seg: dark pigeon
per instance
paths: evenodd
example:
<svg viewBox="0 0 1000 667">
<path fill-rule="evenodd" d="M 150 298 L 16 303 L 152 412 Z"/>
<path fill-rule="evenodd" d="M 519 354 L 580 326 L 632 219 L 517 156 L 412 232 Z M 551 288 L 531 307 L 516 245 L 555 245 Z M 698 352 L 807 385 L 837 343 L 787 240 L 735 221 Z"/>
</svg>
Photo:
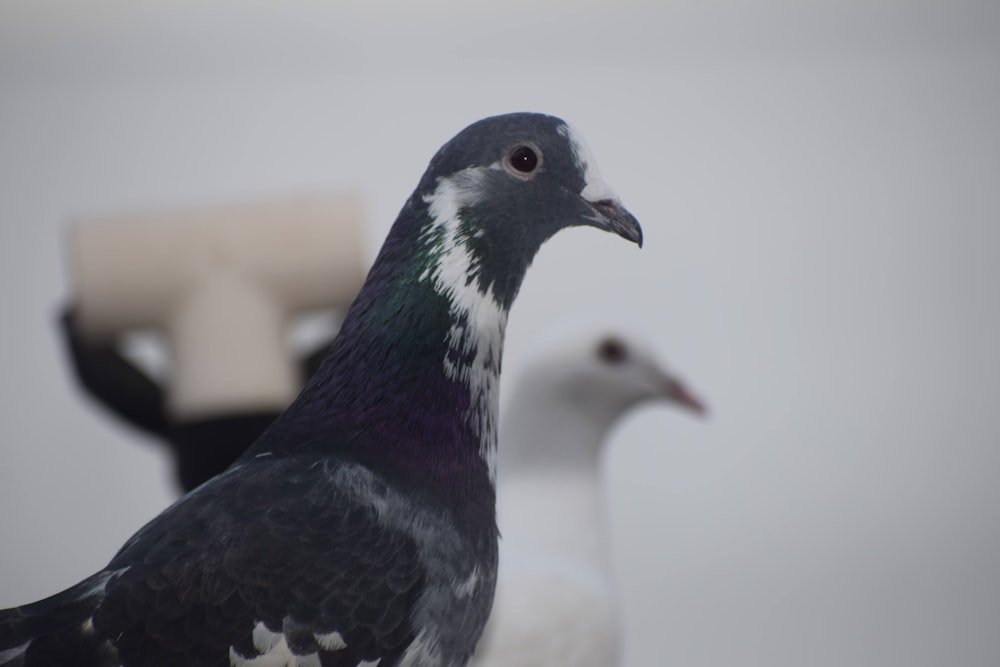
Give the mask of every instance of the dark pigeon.
<svg viewBox="0 0 1000 667">
<path fill-rule="evenodd" d="M 228 470 L 178 500 L 134 535 L 102 571 L 47 600 L 0 612 L 0 665 L 211 667 L 317 666 L 448 667 L 466 665 L 476 645 L 492 605 L 497 563 L 494 472 L 499 375 L 506 316 L 539 245 L 562 228 L 581 224 L 609 230 L 641 245 L 641 227 L 598 176 L 592 160 L 576 134 L 559 118 L 522 112 L 486 119 L 467 127 L 438 152 L 394 224 L 325 361 L 295 401 Z"/>
</svg>

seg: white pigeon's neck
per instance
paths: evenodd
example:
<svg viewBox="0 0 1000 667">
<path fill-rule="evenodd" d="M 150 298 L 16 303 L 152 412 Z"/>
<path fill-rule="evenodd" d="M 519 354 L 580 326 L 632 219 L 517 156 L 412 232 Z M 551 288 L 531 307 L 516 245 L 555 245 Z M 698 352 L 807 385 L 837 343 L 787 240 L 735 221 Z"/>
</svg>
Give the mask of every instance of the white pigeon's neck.
<svg viewBox="0 0 1000 667">
<path fill-rule="evenodd" d="M 626 408 L 603 401 L 595 401 L 587 406 L 572 402 L 562 391 L 547 389 L 544 383 L 521 382 L 513 393 L 504 413 L 512 417 L 505 418 L 501 426 L 503 444 L 499 453 L 501 474 L 518 474 L 524 470 L 544 470 L 548 472 L 571 471 L 575 474 L 597 478 L 601 461 L 601 449 L 609 430 Z"/>
<path fill-rule="evenodd" d="M 610 576 L 610 536 L 607 526 L 604 492 L 599 475 L 575 474 L 571 471 L 522 471 L 518 474 L 509 474 L 501 467 L 499 474 L 497 499 L 498 523 L 504 547 L 519 552 L 530 551 L 534 556 L 572 563 L 577 567 L 595 572 L 604 580 Z"/>
<path fill-rule="evenodd" d="M 583 406 L 568 399 L 564 392 L 543 381 L 532 382 L 527 378 L 513 392 L 501 428 L 498 474 L 498 520 L 504 543 L 514 550 L 522 543 L 545 555 L 567 560 L 608 577 L 610 556 L 600 451 L 608 430 L 623 410 L 606 402 Z"/>
</svg>

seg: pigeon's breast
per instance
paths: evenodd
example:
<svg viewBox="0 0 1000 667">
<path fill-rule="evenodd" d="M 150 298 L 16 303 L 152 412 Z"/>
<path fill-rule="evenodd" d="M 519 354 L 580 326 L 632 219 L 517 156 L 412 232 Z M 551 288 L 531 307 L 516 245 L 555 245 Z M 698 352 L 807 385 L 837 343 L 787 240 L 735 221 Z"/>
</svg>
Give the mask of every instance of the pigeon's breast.
<svg viewBox="0 0 1000 667">
<path fill-rule="evenodd" d="M 349 466 L 338 472 L 345 477 L 341 487 L 348 486 L 374 506 L 385 529 L 407 533 L 417 546 L 421 568 L 424 573 L 424 586 L 412 614 L 416 638 L 402 658 L 400 665 L 419 667 L 447 666 L 464 664 L 472 654 L 489 616 L 496 584 L 498 543 L 494 522 L 462 522 L 430 495 L 413 497 L 384 484 L 376 474 L 361 466 L 353 470 Z"/>
</svg>

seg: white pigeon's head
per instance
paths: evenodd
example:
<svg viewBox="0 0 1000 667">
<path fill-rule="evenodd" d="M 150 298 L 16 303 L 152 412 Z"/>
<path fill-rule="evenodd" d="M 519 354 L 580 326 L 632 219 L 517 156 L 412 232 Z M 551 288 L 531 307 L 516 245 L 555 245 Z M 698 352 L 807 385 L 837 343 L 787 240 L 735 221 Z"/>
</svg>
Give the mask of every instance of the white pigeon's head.
<svg viewBox="0 0 1000 667">
<path fill-rule="evenodd" d="M 607 433 L 624 414 L 637 405 L 656 402 L 673 405 L 699 415 L 706 413 L 705 405 L 678 376 L 661 362 L 649 347 L 631 337 L 618 334 L 590 335 L 572 344 L 563 344 L 529 366 L 512 389 L 501 429 L 500 457 L 520 466 L 565 465 L 570 458 L 594 462 Z"/>
<path fill-rule="evenodd" d="M 706 407 L 687 387 L 679 377 L 660 362 L 648 347 L 637 341 L 617 334 L 605 334 L 594 338 L 557 356 L 548 367 L 553 393 L 560 395 L 567 404 L 577 406 L 581 411 L 616 419 L 633 407 L 647 401 L 666 402 L 699 414 L 705 413 Z"/>
</svg>

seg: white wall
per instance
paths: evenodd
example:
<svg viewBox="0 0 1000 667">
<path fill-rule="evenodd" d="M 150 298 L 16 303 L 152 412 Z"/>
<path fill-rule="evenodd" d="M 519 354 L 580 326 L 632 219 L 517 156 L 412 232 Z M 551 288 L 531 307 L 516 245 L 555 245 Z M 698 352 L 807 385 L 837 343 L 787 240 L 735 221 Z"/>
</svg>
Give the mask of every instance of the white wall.
<svg viewBox="0 0 1000 667">
<path fill-rule="evenodd" d="M 487 9 L 445 0 L 416 8 L 401 2 L 387 18 L 370 9 L 320 2 L 77 3 L 10 0 L 0 6 L 0 291 L 5 335 L 0 355 L 0 607 L 54 593 L 102 566 L 126 537 L 168 503 L 174 491 L 159 452 L 93 410 L 71 383 L 53 321 L 68 292 L 63 251 L 65 224 L 76 215 L 220 202 L 312 189 L 359 188 L 370 207 L 372 254 L 435 149 L 465 124 L 482 116 L 524 108 L 562 115 L 585 133 L 606 177 L 644 224 L 647 243 L 642 251 L 588 229 L 565 232 L 540 252 L 510 319 L 505 371 L 511 378 L 534 348 L 538 332 L 564 318 L 607 323 L 650 339 L 712 404 L 707 423 L 654 408 L 633 415 L 615 435 L 608 462 L 615 542 L 628 622 L 628 665 L 996 665 L 1000 661 L 1000 412 L 992 403 L 1000 394 L 1000 219 L 1000 6 L 986 2 L 760 2 L 569 4 L 491 3 Z"/>
</svg>

